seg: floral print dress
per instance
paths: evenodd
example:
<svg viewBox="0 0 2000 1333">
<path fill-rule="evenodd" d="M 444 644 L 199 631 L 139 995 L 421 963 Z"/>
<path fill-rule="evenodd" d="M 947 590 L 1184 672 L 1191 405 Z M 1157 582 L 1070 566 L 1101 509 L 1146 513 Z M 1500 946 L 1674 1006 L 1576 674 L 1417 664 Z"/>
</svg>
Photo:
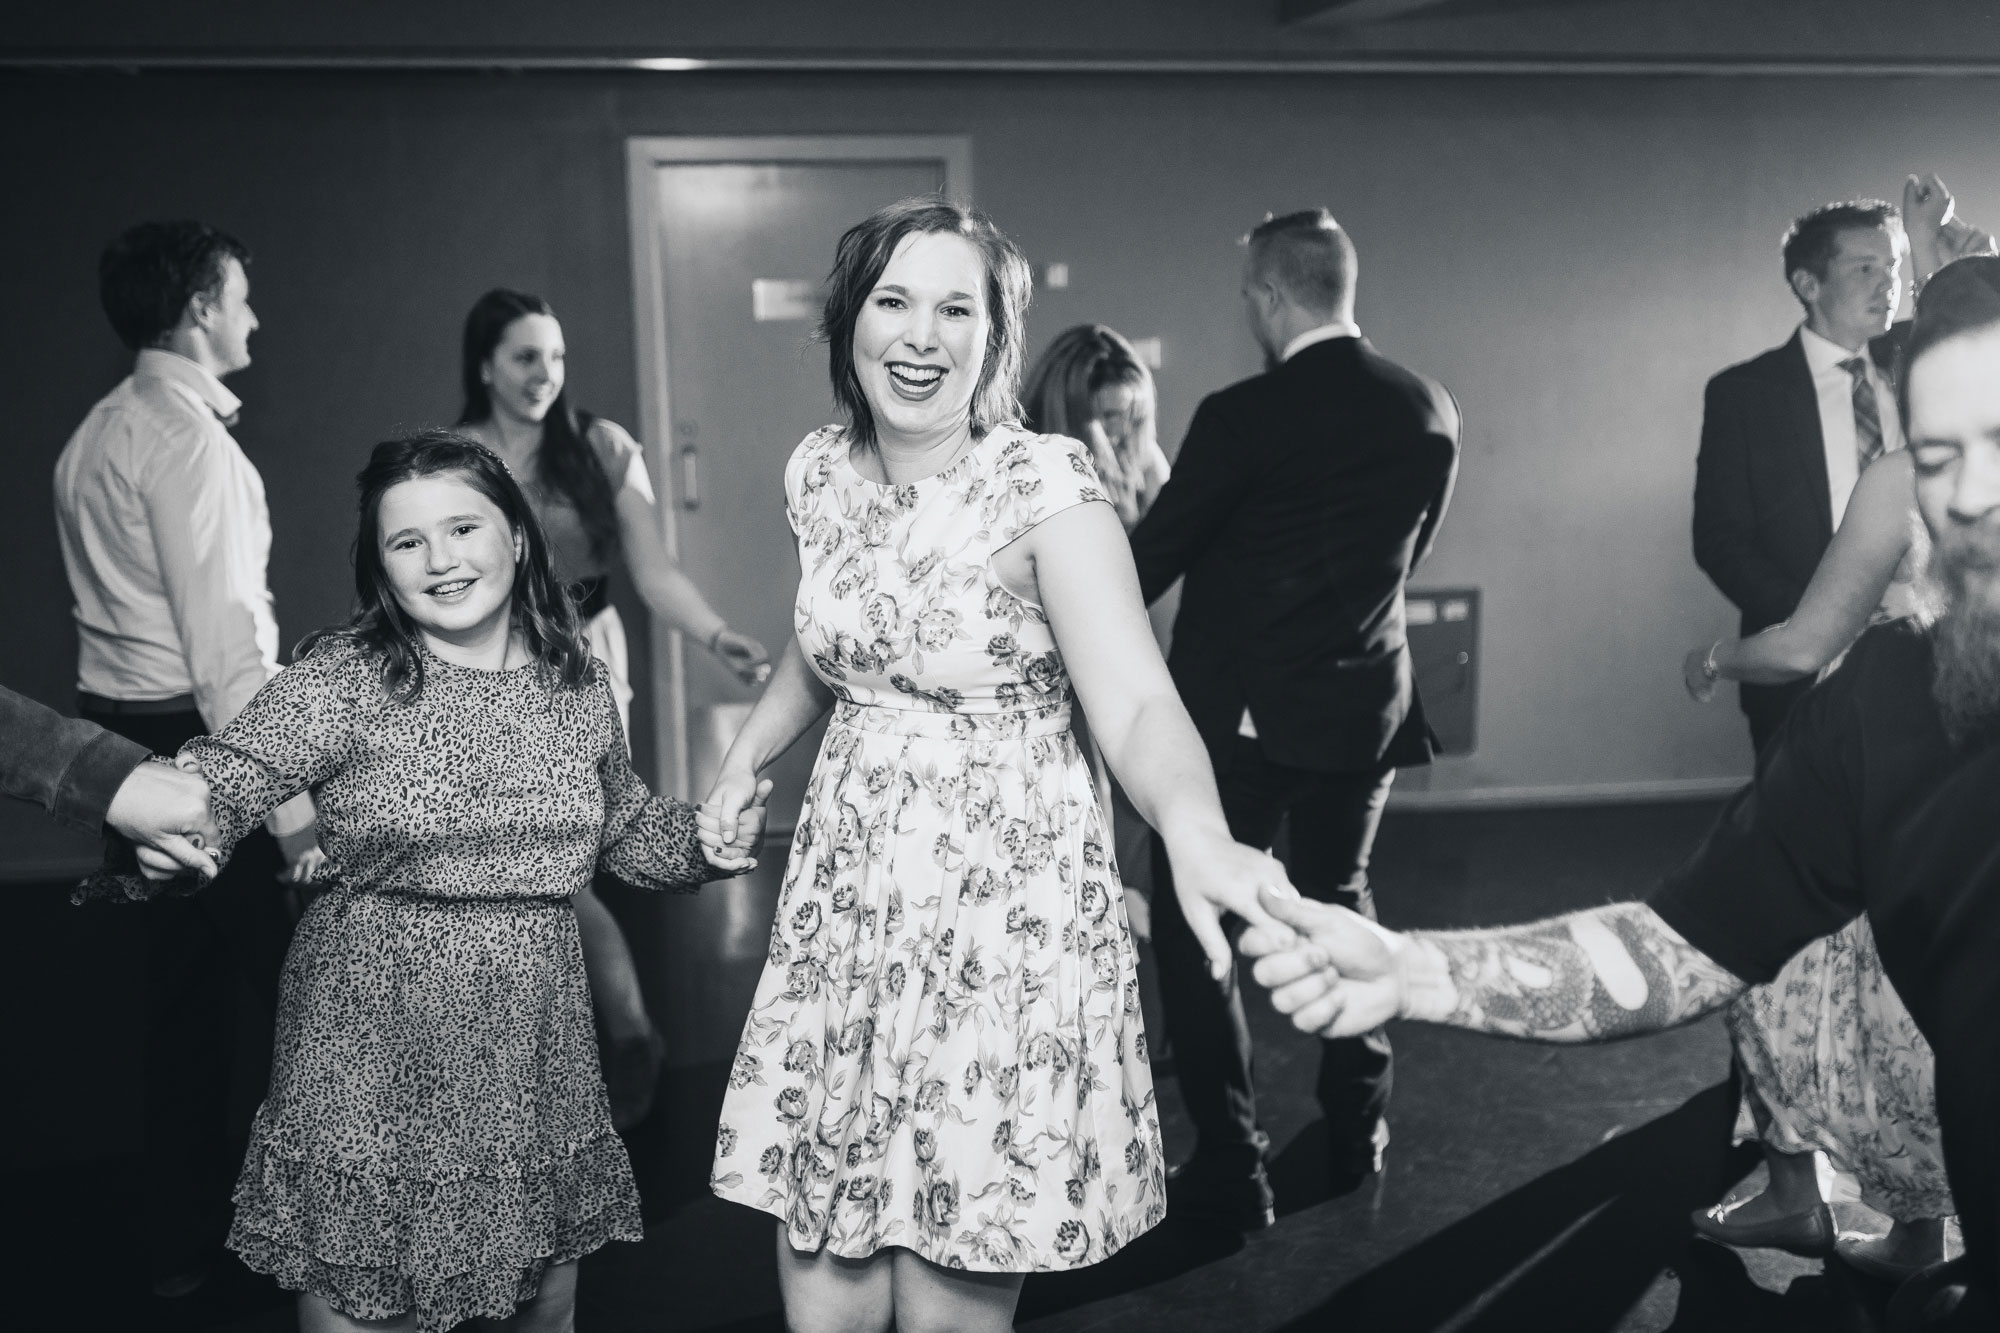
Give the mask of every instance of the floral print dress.
<svg viewBox="0 0 2000 1333">
<path fill-rule="evenodd" d="M 1945 1170 L 1936 1102 L 1934 1054 L 1884 972 L 1869 919 L 1863 914 L 1837 933 L 1807 945 L 1767 984 L 1748 989 L 1724 1015 L 1744 1077 L 1734 1141 L 1763 1140 L 1787 1153 L 1823 1150 L 1839 1170 L 1854 1177 L 1862 1203 L 1900 1222 L 1943 1217 L 1957 1212 Z"/>
<path fill-rule="evenodd" d="M 859 1258 L 900 1245 L 939 1265 L 982 1271 L 1043 1271 L 1099 1262 L 1157 1223 L 1166 1212 L 1160 1138 L 1123 897 L 1085 760 L 1070 729 L 1071 689 L 1044 614 L 998 581 L 992 556 L 1054 513 L 1104 497 L 1082 444 L 998 427 L 941 474 L 901 487 L 869 482 L 851 466 L 847 432 L 830 426 L 806 438 L 786 468 L 786 503 L 803 565 L 794 621 L 801 646 L 838 699 L 799 818 L 761 981 L 734 1062 L 718 1135 L 712 1187 L 719 1196 L 777 1215 L 795 1249 Z"/>
</svg>

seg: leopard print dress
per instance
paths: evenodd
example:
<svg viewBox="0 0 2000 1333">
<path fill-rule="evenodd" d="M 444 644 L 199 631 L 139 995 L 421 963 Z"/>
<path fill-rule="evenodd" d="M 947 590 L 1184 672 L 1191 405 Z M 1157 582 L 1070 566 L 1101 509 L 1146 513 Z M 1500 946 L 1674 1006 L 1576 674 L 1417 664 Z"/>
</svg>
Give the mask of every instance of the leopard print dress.
<svg viewBox="0 0 2000 1333">
<path fill-rule="evenodd" d="M 363 1320 L 415 1312 L 421 1333 L 441 1333 L 471 1316 L 503 1317 L 537 1293 L 543 1271 L 614 1240 L 641 1238 L 639 1203 L 626 1153 L 610 1122 L 571 898 L 598 868 L 648 888 L 689 891 L 716 874 L 700 857 L 691 807 L 649 794 L 628 763 L 611 691 L 598 663 L 581 689 L 552 686 L 533 668 L 480 672 L 425 655 L 423 690 L 408 704 L 388 700 L 373 662 L 350 647 L 327 643 L 272 679 L 226 729 L 183 748 L 207 776 L 224 841 L 233 843 L 292 793 L 311 789 L 334 879 L 303 915 L 284 968 L 273 1076 L 237 1186 L 230 1245 L 253 1268 Z M 143 895 L 137 879 L 95 888 Z"/>
</svg>

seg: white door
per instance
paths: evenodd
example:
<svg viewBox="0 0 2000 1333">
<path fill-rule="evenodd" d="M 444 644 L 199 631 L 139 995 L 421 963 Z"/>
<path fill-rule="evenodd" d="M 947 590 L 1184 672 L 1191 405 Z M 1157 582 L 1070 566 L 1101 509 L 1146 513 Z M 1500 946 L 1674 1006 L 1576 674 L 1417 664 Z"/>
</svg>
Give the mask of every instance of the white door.
<svg viewBox="0 0 2000 1333">
<path fill-rule="evenodd" d="M 629 157 L 644 436 L 669 523 L 668 539 L 683 566 L 732 626 L 757 635 L 776 655 L 790 641 L 797 568 L 794 539 L 783 517 L 782 472 L 791 451 L 808 432 L 835 419 L 824 348 L 811 341 L 825 278 L 840 234 L 887 202 L 932 191 L 967 197 L 969 151 L 964 139 L 645 139 L 631 141 Z M 659 915 L 657 949 L 634 940 L 675 1064 L 727 1058 L 735 1042 L 765 950 L 777 882 L 821 732 L 816 728 L 772 768 L 771 836 L 757 874 L 669 906 Z M 757 693 L 735 681 L 700 645 L 672 641 L 655 626 L 655 691 L 662 787 L 698 801 Z"/>
</svg>

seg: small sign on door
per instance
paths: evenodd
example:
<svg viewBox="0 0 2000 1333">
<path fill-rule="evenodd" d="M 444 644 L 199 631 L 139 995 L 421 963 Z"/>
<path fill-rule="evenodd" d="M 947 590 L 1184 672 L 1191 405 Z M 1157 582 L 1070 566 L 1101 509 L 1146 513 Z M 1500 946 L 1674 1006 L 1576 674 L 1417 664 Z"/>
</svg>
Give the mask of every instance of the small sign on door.
<svg viewBox="0 0 2000 1333">
<path fill-rule="evenodd" d="M 758 322 L 813 319 L 818 313 L 817 284 L 809 280 L 756 278 L 752 284 L 753 318 Z"/>
</svg>

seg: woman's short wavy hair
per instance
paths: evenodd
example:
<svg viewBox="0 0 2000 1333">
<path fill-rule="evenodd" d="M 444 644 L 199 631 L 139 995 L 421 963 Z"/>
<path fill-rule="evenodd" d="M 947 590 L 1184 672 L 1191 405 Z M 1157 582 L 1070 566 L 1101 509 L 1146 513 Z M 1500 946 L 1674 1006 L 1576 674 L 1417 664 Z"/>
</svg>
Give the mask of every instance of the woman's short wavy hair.
<svg viewBox="0 0 2000 1333">
<path fill-rule="evenodd" d="M 1020 417 L 1019 393 L 1024 357 L 1026 311 L 1031 300 L 1032 276 L 1023 254 L 983 213 L 937 195 L 912 197 L 887 206 L 849 229 L 839 240 L 816 336 L 828 345 L 833 394 L 858 442 L 875 444 L 875 422 L 853 362 L 854 330 L 866 302 L 901 241 L 918 234 L 951 234 L 963 237 L 979 251 L 986 271 L 989 324 L 985 356 L 969 412 L 975 437 Z"/>
</svg>

